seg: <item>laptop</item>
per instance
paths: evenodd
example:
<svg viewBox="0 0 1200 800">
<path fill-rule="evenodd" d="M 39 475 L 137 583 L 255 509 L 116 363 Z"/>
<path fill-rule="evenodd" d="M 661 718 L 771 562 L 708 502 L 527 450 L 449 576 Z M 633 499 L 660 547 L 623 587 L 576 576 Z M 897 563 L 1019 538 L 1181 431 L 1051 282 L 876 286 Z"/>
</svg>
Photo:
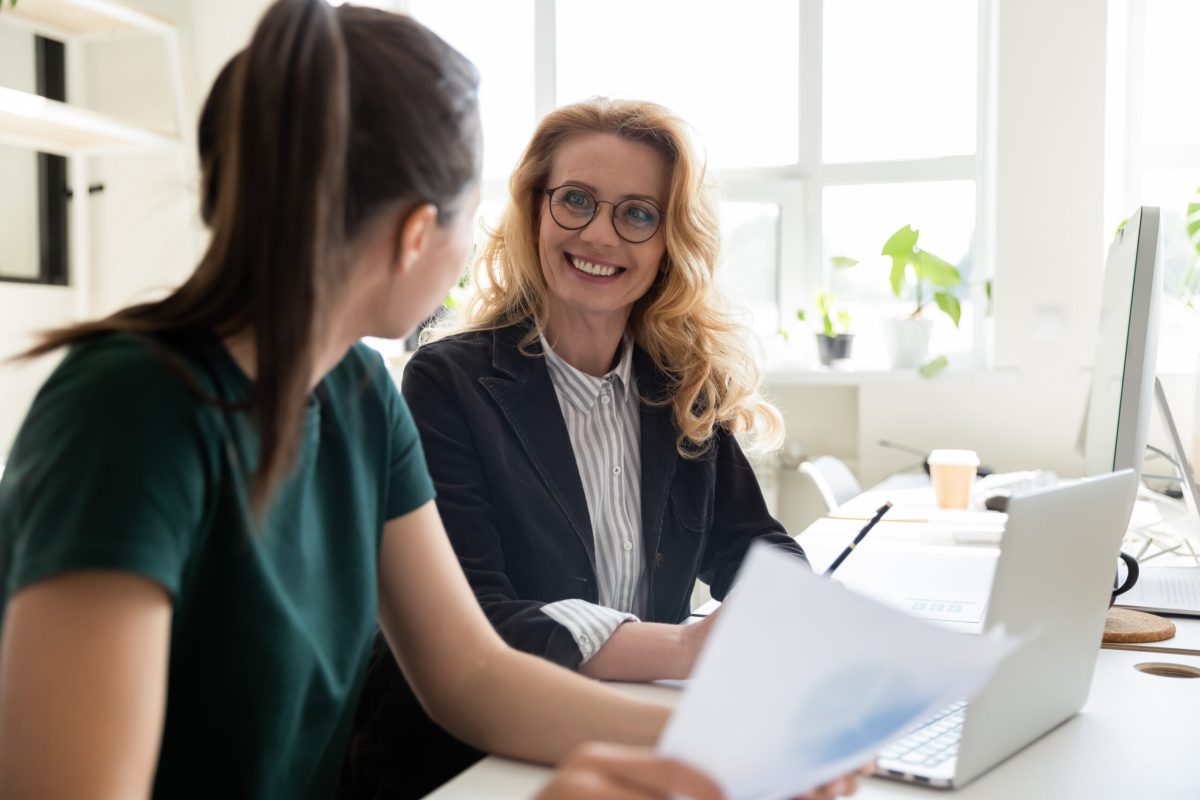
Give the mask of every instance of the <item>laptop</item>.
<svg viewBox="0 0 1200 800">
<path fill-rule="evenodd" d="M 1137 489 L 1137 476 L 1132 470 L 1123 470 L 1012 498 L 982 629 L 1000 628 L 1027 641 L 997 668 L 990 682 L 968 703 L 954 703 L 888 746 L 878 757 L 876 773 L 880 776 L 945 788 L 961 787 L 1078 713 L 1088 695 L 1102 636 L 1120 545 L 1127 529 Z"/>
</svg>

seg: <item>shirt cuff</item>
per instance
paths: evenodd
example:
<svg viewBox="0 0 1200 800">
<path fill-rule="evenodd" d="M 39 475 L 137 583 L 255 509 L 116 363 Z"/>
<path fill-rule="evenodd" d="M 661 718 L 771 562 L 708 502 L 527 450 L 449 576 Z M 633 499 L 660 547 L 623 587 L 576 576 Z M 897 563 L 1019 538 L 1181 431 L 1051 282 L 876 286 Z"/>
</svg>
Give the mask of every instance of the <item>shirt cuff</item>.
<svg viewBox="0 0 1200 800">
<path fill-rule="evenodd" d="M 544 605 L 541 609 L 546 615 L 568 629 L 580 650 L 584 662 L 588 661 L 608 640 L 622 623 L 631 621 L 636 622 L 641 621 L 637 616 L 595 604 L 579 599 L 568 599 Z"/>
</svg>

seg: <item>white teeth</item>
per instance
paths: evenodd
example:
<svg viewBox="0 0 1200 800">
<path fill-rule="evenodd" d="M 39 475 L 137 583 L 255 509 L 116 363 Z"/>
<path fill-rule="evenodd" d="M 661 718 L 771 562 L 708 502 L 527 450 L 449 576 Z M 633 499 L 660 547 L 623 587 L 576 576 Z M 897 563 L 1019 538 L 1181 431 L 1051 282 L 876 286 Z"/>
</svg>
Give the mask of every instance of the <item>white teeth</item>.
<svg viewBox="0 0 1200 800">
<path fill-rule="evenodd" d="M 598 276 L 610 276 L 615 274 L 619 270 L 615 267 L 598 265 L 571 256 L 571 261 L 574 267 L 579 270 L 588 274 Z"/>
</svg>

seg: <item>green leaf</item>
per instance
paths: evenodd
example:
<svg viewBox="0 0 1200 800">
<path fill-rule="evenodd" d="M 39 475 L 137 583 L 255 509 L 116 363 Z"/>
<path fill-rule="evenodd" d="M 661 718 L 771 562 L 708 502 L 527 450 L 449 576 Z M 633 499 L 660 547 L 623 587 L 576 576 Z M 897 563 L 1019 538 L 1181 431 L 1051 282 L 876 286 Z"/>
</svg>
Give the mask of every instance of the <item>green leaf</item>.
<svg viewBox="0 0 1200 800">
<path fill-rule="evenodd" d="M 798 309 L 796 312 L 796 316 L 799 321 L 806 321 L 806 313 L 804 309 Z"/>
<path fill-rule="evenodd" d="M 1187 233 L 1195 254 L 1187 270 L 1181 292 L 1187 305 L 1192 307 L 1192 300 L 1191 296 L 1196 292 L 1195 280 L 1189 280 L 1195 277 L 1195 259 L 1200 256 L 1200 199 L 1194 199 L 1187 207 L 1185 220 Z M 1196 189 L 1196 194 L 1200 197 L 1200 188 Z"/>
<path fill-rule="evenodd" d="M 993 312 L 993 279 L 989 278 L 984 283 L 984 289 L 986 301 L 986 315 L 990 317 Z"/>
<path fill-rule="evenodd" d="M 890 281 L 893 294 L 897 297 L 901 296 L 903 286 L 905 271 L 908 262 L 906 258 L 896 256 L 892 260 L 892 266 L 890 276 Z"/>
<path fill-rule="evenodd" d="M 887 256 L 909 259 L 913 256 L 915 247 L 919 236 L 919 231 L 912 229 L 910 225 L 905 225 L 890 236 L 883 246 L 881 254 Z"/>
<path fill-rule="evenodd" d="M 959 299 L 948 292 L 938 292 L 934 294 L 934 299 L 940 309 L 948 315 L 957 327 L 959 323 L 961 315 L 961 305 Z"/>
<path fill-rule="evenodd" d="M 836 269 L 845 269 L 857 265 L 859 262 L 855 259 L 844 256 L 835 256 L 831 258 L 831 265 Z"/>
<path fill-rule="evenodd" d="M 779 328 L 776 332 L 783 340 L 787 344 L 789 340 L 789 334 L 787 330 L 783 328 Z"/>
<path fill-rule="evenodd" d="M 843 310 L 843 311 L 838 312 L 837 317 L 838 322 L 845 331 L 849 331 L 850 325 L 851 317 L 848 311 Z"/>
<path fill-rule="evenodd" d="M 834 336 L 833 326 L 830 313 L 833 303 L 833 298 L 831 293 L 821 292 L 816 295 L 816 302 L 817 308 L 821 316 L 823 332 L 828 336 Z"/>
<path fill-rule="evenodd" d="M 947 287 L 956 287 L 961 281 L 961 275 L 955 266 L 928 251 L 919 251 L 915 258 L 914 265 L 918 278 L 929 282 L 936 286 Z"/>
<path fill-rule="evenodd" d="M 934 377 L 943 371 L 948 365 L 948 360 L 946 356 L 939 356 L 918 368 L 918 373 L 924 378 L 928 379 Z"/>
<path fill-rule="evenodd" d="M 1121 233 L 1130 220 L 1130 218 L 1126 218 L 1118 223 L 1113 235 L 1113 238 L 1116 239 Z"/>
</svg>

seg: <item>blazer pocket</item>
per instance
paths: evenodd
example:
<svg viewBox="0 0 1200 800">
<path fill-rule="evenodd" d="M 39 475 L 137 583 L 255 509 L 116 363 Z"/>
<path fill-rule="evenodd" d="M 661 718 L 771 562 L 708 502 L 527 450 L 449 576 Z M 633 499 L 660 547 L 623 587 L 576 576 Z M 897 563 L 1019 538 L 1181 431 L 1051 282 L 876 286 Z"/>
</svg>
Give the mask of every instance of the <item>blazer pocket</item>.
<svg viewBox="0 0 1200 800">
<path fill-rule="evenodd" d="M 689 487 L 681 482 L 677 482 L 671 487 L 670 498 L 670 503 L 674 517 L 682 527 L 698 535 L 702 535 L 707 532 L 711 524 L 709 499 L 704 491 L 689 491 Z"/>
</svg>

